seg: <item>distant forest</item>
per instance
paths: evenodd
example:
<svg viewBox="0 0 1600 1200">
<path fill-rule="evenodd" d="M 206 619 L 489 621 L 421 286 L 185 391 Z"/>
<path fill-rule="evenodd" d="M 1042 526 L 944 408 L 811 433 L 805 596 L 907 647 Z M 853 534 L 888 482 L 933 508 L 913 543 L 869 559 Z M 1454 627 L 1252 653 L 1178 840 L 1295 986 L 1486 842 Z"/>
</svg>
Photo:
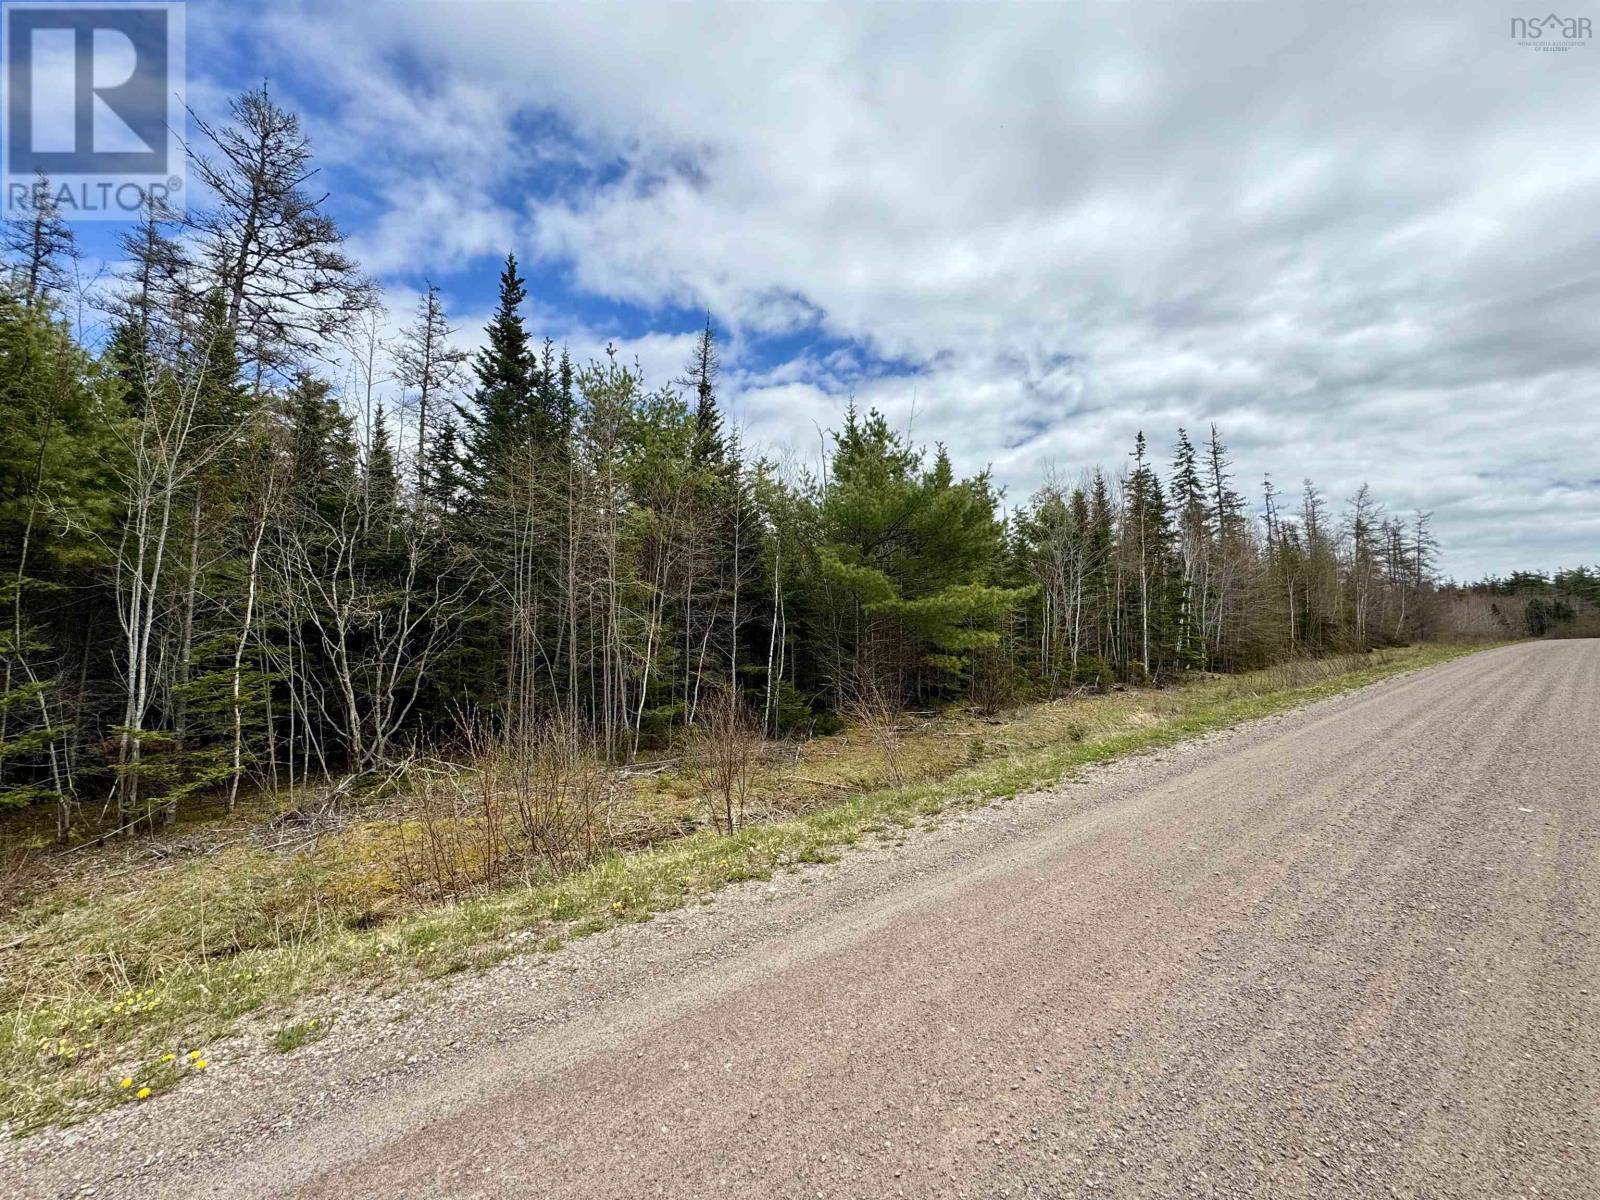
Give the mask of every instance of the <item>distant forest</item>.
<svg viewBox="0 0 1600 1200">
<path fill-rule="evenodd" d="M 6 235 L 7 281 L 0 295 L 0 806 L 53 805 L 60 833 L 169 823 L 186 802 L 228 805 L 374 771 L 411 754 L 447 755 L 485 740 L 513 746 L 557 729 L 602 762 L 624 763 L 706 723 L 734 724 L 768 737 L 800 736 L 905 708 L 958 701 L 988 710 L 1021 698 L 1257 667 L 1284 659 L 1455 634 L 1504 636 L 1580 627 L 1600 606 L 1594 569 L 1441 587 L 1427 514 L 1391 514 L 1365 489 L 1334 505 L 1310 483 L 1246 498 L 1218 429 L 1137 437 L 1124 464 L 1046 483 L 1008 512 L 987 475 L 958 476 L 944 447 L 916 447 L 877 411 L 848 410 L 815 468 L 771 459 L 742 444 L 721 408 L 717 337 L 709 321 L 680 379 L 649 381 L 616 354 L 581 364 L 525 326 L 525 282 L 508 256 L 483 349 L 465 357 L 436 287 L 396 337 L 322 199 L 301 123 L 260 88 L 235 99 L 226 122 L 199 125 L 193 169 L 213 205 L 180 215 L 152 209 L 125 235 L 123 275 L 91 300 L 110 332 L 91 342 L 73 322 L 73 240 L 44 179 Z"/>
<path fill-rule="evenodd" d="M 1459 634 L 1483 633 L 1492 636 L 1571 637 L 1600 637 L 1600 566 L 1559 570 L 1553 573 L 1516 571 L 1504 578 L 1493 577 L 1465 586 L 1450 584 L 1442 588 L 1437 603 L 1446 614 L 1450 633 Z"/>
</svg>

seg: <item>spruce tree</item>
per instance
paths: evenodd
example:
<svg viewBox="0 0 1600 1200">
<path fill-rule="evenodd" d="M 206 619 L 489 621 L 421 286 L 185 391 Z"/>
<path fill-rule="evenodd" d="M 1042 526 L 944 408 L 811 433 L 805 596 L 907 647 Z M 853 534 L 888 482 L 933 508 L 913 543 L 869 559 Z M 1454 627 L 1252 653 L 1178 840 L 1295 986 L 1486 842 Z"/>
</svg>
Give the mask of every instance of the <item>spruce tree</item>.
<svg viewBox="0 0 1600 1200">
<path fill-rule="evenodd" d="M 458 384 L 462 365 L 467 359 L 466 352 L 451 346 L 450 340 L 455 331 L 449 324 L 438 287 L 430 282 L 419 301 L 416 321 L 402 332 L 400 343 L 395 353 L 396 377 L 402 387 L 415 390 L 416 434 L 414 472 L 416 501 L 421 505 L 427 498 L 429 479 L 434 470 L 432 442 L 439 436 L 439 428 L 445 423 L 444 404 Z"/>
<path fill-rule="evenodd" d="M 1200 476 L 1197 453 L 1185 430 L 1179 427 L 1171 478 L 1171 503 L 1182 570 L 1182 579 L 1175 635 L 1177 657 L 1182 667 L 1205 667 L 1207 660 L 1207 616 L 1211 590 L 1212 540 L 1206 492 Z"/>
<path fill-rule="evenodd" d="M 220 125 L 195 116 L 199 147 L 189 158 L 199 180 L 215 201 L 215 208 L 190 210 L 188 218 L 225 299 L 227 322 L 235 332 L 240 353 L 257 377 L 263 369 L 292 374 L 299 362 L 324 356 L 331 338 L 344 332 L 373 302 L 372 286 L 345 252 L 343 234 L 324 208 L 325 198 L 306 189 L 315 175 L 311 147 L 298 115 L 276 103 L 264 83 L 228 101 L 228 120 Z"/>
<path fill-rule="evenodd" d="M 391 512 L 398 498 L 398 470 L 384 408 L 380 401 L 374 415 L 370 446 L 364 464 L 366 500 L 370 510 L 376 513 Z"/>
<path fill-rule="evenodd" d="M 696 343 L 684 382 L 692 391 L 695 404 L 695 424 L 696 430 L 695 453 L 698 460 L 720 462 L 727 458 L 721 416 L 716 403 L 716 387 L 720 373 L 720 361 L 709 311 L 704 328 Z"/>
<path fill-rule="evenodd" d="M 331 393 L 330 383 L 306 371 L 298 372 L 284 402 L 290 433 L 290 495 L 305 515 L 331 516 L 341 504 L 356 470 L 357 455 L 351 422 Z"/>
<path fill-rule="evenodd" d="M 68 264 L 78 257 L 75 236 L 59 210 L 51 182 L 43 171 L 39 171 L 16 215 L 8 221 L 4 233 L 3 244 L 9 258 L 13 278 L 26 304 L 47 303 L 70 284 Z"/>
<path fill-rule="evenodd" d="M 1151 679 L 1159 678 L 1170 658 L 1177 595 L 1182 583 L 1176 572 L 1166 503 L 1160 481 L 1149 460 L 1144 433 L 1139 431 L 1132 456 L 1136 465 L 1127 482 L 1125 522 L 1127 526 L 1122 538 L 1131 576 L 1128 600 L 1130 612 L 1129 628 L 1137 631 L 1136 647 L 1142 676 Z"/>
<path fill-rule="evenodd" d="M 1091 598 L 1094 614 L 1092 625 L 1098 662 L 1091 665 L 1097 668 L 1103 664 L 1106 675 L 1112 675 L 1125 665 L 1126 659 L 1119 635 L 1116 531 L 1110 484 L 1104 472 L 1097 468 L 1093 474 L 1088 500 L 1088 570 L 1085 590 Z"/>
<path fill-rule="evenodd" d="M 66 648 L 76 641 L 88 660 L 99 572 L 121 515 L 112 490 L 116 471 L 124 457 L 122 412 L 113 388 L 46 305 L 26 303 L 21 294 L 0 290 L 0 406 L 7 418 L 0 422 L 0 809 L 42 801 L 57 804 L 57 832 L 65 838 L 75 815 L 74 747 L 99 736 L 91 708 L 66 671 Z M 94 643 L 97 662 L 105 647 Z"/>
<path fill-rule="evenodd" d="M 524 281 L 518 274 L 515 255 L 508 255 L 500 276 L 497 311 L 486 328 L 487 342 L 479 351 L 472 366 L 478 382 L 467 405 L 458 406 L 464 427 L 463 462 L 470 485 L 480 496 L 514 447 L 530 436 L 537 391 L 536 368 L 520 309 L 526 297 Z"/>
</svg>

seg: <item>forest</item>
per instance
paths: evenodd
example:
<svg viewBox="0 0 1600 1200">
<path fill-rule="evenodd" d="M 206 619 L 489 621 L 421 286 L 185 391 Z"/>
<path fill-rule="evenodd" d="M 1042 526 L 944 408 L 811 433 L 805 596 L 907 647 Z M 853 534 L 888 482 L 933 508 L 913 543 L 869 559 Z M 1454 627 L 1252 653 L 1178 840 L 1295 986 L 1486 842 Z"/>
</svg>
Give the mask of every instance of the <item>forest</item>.
<svg viewBox="0 0 1600 1200">
<path fill-rule="evenodd" d="M 1427 513 L 1392 514 L 1366 489 L 1335 503 L 1309 483 L 1245 488 L 1217 428 L 1141 432 L 1122 464 L 1043 482 L 1022 504 L 1006 500 L 986 474 L 959 476 L 945 448 L 916 446 L 879 412 L 848 409 L 820 461 L 806 468 L 744 444 L 722 404 L 716 330 L 710 318 L 680 379 L 651 381 L 615 352 L 585 363 L 526 325 L 526 282 L 509 254 L 482 349 L 465 355 L 439 289 L 430 286 L 397 336 L 326 206 L 302 123 L 261 88 L 236 97 L 224 122 L 199 124 L 192 172 L 211 200 L 181 215 L 152 209 L 123 236 L 123 270 L 95 299 L 108 332 L 91 338 L 71 304 L 73 237 L 41 178 L 28 217 L 9 225 L 0 313 L 0 808 L 49 810 L 61 840 L 161 828 L 192 807 L 281 806 L 302 791 L 393 775 L 403 763 L 496 752 L 520 763 L 560 759 L 567 788 L 580 761 L 600 770 L 659 755 L 699 735 L 727 747 L 711 819 L 734 827 L 738 747 L 887 721 L 905 709 L 958 704 L 989 712 L 1018 700 L 1257 668 L 1290 659 L 1428 639 L 1463 605 L 1487 605 L 1484 634 L 1544 633 L 1593 609 L 1600 572 L 1583 571 L 1441 588 Z"/>
</svg>

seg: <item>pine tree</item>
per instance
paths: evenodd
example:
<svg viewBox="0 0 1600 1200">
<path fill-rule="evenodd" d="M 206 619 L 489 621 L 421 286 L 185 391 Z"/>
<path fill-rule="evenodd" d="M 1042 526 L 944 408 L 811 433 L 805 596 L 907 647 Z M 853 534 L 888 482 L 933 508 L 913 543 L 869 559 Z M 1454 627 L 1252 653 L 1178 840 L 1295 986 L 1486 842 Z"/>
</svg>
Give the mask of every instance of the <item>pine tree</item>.
<svg viewBox="0 0 1600 1200">
<path fill-rule="evenodd" d="M 936 689 L 962 677 L 974 651 L 999 645 L 1002 619 L 1031 591 L 994 585 L 1004 543 L 986 475 L 956 481 L 947 453 L 940 446 L 931 465 L 892 432 L 882 414 L 872 410 L 862 419 L 852 406 L 836 439 L 829 486 L 822 500 L 822 516 L 830 541 L 817 550 L 822 578 L 838 589 L 849 606 L 834 616 L 840 637 L 830 655 L 836 688 L 865 685 L 880 695 L 899 696 L 905 688 Z"/>
</svg>

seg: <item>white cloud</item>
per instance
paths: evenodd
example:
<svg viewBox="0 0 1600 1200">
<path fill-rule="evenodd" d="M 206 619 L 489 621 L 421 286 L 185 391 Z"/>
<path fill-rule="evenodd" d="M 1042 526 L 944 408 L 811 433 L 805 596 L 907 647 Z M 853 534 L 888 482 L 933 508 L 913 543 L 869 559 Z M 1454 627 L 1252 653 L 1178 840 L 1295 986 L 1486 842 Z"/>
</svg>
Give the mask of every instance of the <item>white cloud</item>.
<svg viewBox="0 0 1600 1200">
<path fill-rule="evenodd" d="M 729 7 L 430 5 L 275 7 L 258 28 L 267 43 L 310 59 L 345 91 L 318 148 L 353 162 L 376 156 L 380 186 L 360 247 L 383 270 L 435 270 L 501 252 L 504 239 L 568 265 L 575 287 L 642 305 L 706 306 L 743 336 L 811 329 L 910 364 L 912 378 L 853 377 L 850 362 L 735 363 L 736 409 L 754 437 L 805 445 L 851 391 L 907 426 L 914 392 L 918 439 L 947 441 L 958 462 L 1025 491 L 1054 463 L 1119 462 L 1138 427 L 1164 448 L 1177 426 L 1219 421 L 1251 489 L 1268 468 L 1285 487 L 1310 474 L 1335 498 L 1368 480 L 1396 508 L 1435 507 L 1448 569 L 1463 573 L 1600 557 L 1600 404 L 1592 320 L 1600 294 L 1600 163 L 1593 47 L 1564 55 L 1532 54 L 1513 44 L 1501 9 L 1474 5 L 1416 11 L 1301 5 Z M 517 184 L 558 156 L 622 164 L 605 182 L 505 201 Z M 679 374 L 685 346 L 672 339 L 642 341 L 655 380 Z M 570 137 L 529 132 L 554 113 Z M 452 224 L 450 190 L 469 198 Z M 397 185 L 424 173 L 421 193 Z"/>
</svg>

